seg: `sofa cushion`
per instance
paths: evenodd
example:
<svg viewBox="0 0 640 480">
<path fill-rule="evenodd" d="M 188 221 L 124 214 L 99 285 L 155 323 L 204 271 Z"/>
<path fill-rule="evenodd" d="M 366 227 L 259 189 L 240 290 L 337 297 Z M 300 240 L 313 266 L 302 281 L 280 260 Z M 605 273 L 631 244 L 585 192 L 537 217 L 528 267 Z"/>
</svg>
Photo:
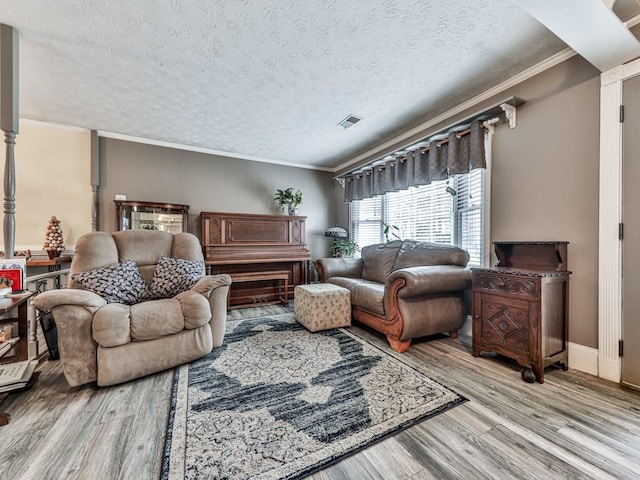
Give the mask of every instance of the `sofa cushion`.
<svg viewBox="0 0 640 480">
<path fill-rule="evenodd" d="M 352 305 L 374 313 L 381 316 L 385 316 L 384 299 L 384 293 L 385 285 L 375 282 L 360 279 L 356 279 L 344 277 L 332 277 L 326 281 L 328 283 L 340 286 L 349 290 L 351 295 L 350 300 Z"/>
<path fill-rule="evenodd" d="M 191 288 L 198 280 L 202 276 L 204 269 L 204 262 L 199 260 L 194 261 L 160 256 L 158 261 L 149 290 L 151 299 L 170 298 L 178 294 Z"/>
<path fill-rule="evenodd" d="M 211 308 L 207 297 L 195 291 L 189 290 L 175 296 L 174 299 L 180 303 L 181 308 L 184 321 L 184 329 L 192 329 L 200 327 L 205 324 L 208 323 L 211 318 Z"/>
<path fill-rule="evenodd" d="M 159 256 L 170 256 L 174 236 L 170 233 L 164 231 L 154 230 L 133 230 L 116 232 L 112 234 L 114 240 L 117 246 L 119 258 L 121 262 L 127 260 L 134 259 L 139 266 L 156 265 Z"/>
<path fill-rule="evenodd" d="M 69 288 L 80 288 L 73 280 L 74 274 L 114 264 L 119 263 L 118 250 L 115 242 L 111 234 L 104 232 L 90 232 L 80 237 L 77 241 L 75 247 L 75 254 L 72 261 L 70 269 Z"/>
<path fill-rule="evenodd" d="M 129 305 L 137 303 L 147 297 L 148 293 L 147 285 L 141 276 L 136 264 L 132 259 L 128 261 L 83 272 L 76 273 L 72 275 L 73 281 L 84 289 L 89 290 L 103 297 L 107 303 L 120 303 Z"/>
<path fill-rule="evenodd" d="M 211 310 L 208 300 L 202 294 L 192 291 L 186 291 L 171 299 L 163 299 L 147 301 L 131 306 L 115 303 L 106 305 L 99 309 L 94 316 L 92 325 L 93 337 L 96 342 L 103 347 L 113 347 L 123 345 L 135 341 L 143 341 L 152 340 L 177 333 L 185 329 L 195 329 L 207 324 L 211 318 Z"/>
<path fill-rule="evenodd" d="M 351 297 L 351 303 L 355 306 L 375 314 L 383 317 L 385 316 L 384 299 L 385 285 L 375 282 L 362 280 L 356 284 L 355 284 L 350 287 Z"/>
<path fill-rule="evenodd" d="M 184 318 L 180 302 L 174 299 L 160 299 L 139 303 L 130 307 L 130 332 L 132 341 L 142 341 L 151 340 L 178 333 L 184 329 Z"/>
<path fill-rule="evenodd" d="M 402 242 L 403 241 L 395 241 L 384 244 L 380 244 L 370 245 L 363 248 L 361 253 L 363 261 L 362 279 L 384 284 L 387 277 L 393 269 L 394 263 Z"/>
<path fill-rule="evenodd" d="M 326 283 L 333 284 L 345 288 L 349 289 L 359 283 L 363 280 L 358 278 L 340 277 L 332 277 L 327 279 Z"/>
<path fill-rule="evenodd" d="M 454 246 L 414 241 L 412 240 L 405 240 L 399 249 L 393 266 L 393 270 L 397 270 L 403 268 L 418 266 L 451 265 L 466 266 L 469 259 L 468 253 L 464 250 Z"/>
<path fill-rule="evenodd" d="M 107 304 L 97 310 L 93 318 L 92 327 L 92 331 L 93 339 L 100 345 L 104 347 L 113 347 L 126 344 L 131 341 L 130 328 L 130 306 L 118 303 Z"/>
</svg>

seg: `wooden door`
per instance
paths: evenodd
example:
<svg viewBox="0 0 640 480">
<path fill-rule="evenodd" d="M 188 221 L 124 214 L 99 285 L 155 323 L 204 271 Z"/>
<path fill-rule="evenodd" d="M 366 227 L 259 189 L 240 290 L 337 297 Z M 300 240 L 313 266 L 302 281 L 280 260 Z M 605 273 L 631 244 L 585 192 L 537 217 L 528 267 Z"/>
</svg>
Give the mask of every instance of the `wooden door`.
<svg viewBox="0 0 640 480">
<path fill-rule="evenodd" d="M 622 284 L 622 338 L 624 346 L 622 358 L 621 382 L 633 386 L 640 388 L 640 75 L 624 81 L 623 88 L 624 121 L 623 126 L 623 197 L 622 212 L 624 227 L 624 238 L 622 242 L 622 269 L 623 275 Z"/>
</svg>

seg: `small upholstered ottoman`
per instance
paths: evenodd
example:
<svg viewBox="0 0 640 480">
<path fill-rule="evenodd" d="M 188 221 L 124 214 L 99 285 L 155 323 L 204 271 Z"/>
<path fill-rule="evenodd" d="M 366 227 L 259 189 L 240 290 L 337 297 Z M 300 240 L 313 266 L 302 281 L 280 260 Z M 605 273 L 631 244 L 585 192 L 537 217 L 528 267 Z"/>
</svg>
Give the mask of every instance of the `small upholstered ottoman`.
<svg viewBox="0 0 640 480">
<path fill-rule="evenodd" d="M 351 326 L 351 314 L 350 293 L 348 289 L 333 284 L 319 283 L 321 284 L 300 285 L 296 286 L 294 292 L 295 299 L 294 308 L 296 320 L 312 332 L 347 326 Z"/>
</svg>

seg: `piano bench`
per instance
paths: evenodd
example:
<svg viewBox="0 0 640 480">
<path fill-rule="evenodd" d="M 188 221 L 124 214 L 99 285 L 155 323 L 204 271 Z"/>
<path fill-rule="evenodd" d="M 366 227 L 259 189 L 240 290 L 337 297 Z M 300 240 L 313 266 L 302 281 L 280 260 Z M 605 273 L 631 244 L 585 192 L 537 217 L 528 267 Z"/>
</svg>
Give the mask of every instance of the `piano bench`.
<svg viewBox="0 0 640 480">
<path fill-rule="evenodd" d="M 279 270 L 275 271 L 249 272 L 232 273 L 228 274 L 232 277 L 232 283 L 252 282 L 257 281 L 278 281 L 278 290 L 279 302 L 286 306 L 288 305 L 289 287 L 289 271 L 283 270 Z M 232 308 L 241 308 L 249 306 L 263 305 L 275 302 L 259 303 L 255 303 L 230 306 L 230 298 L 231 288 L 227 297 L 227 309 Z"/>
</svg>

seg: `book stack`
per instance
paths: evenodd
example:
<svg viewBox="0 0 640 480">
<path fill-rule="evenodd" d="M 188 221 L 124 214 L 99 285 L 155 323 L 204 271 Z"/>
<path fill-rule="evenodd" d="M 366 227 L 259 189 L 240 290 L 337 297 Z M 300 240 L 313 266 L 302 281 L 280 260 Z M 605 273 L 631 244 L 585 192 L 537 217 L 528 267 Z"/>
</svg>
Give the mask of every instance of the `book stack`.
<svg viewBox="0 0 640 480">
<path fill-rule="evenodd" d="M 34 372 L 37 362 L 26 360 L 24 361 L 0 365 L 0 393 L 8 392 L 26 387 Z"/>
<path fill-rule="evenodd" d="M 0 258 L 0 277 L 5 277 L 5 284 L 10 285 L 13 292 L 20 291 L 25 288 L 26 272 L 26 259 L 8 259 Z"/>
<path fill-rule="evenodd" d="M 20 337 L 13 337 L 4 342 L 0 343 L 0 357 L 1 357 L 13 347 L 20 339 Z"/>
</svg>

